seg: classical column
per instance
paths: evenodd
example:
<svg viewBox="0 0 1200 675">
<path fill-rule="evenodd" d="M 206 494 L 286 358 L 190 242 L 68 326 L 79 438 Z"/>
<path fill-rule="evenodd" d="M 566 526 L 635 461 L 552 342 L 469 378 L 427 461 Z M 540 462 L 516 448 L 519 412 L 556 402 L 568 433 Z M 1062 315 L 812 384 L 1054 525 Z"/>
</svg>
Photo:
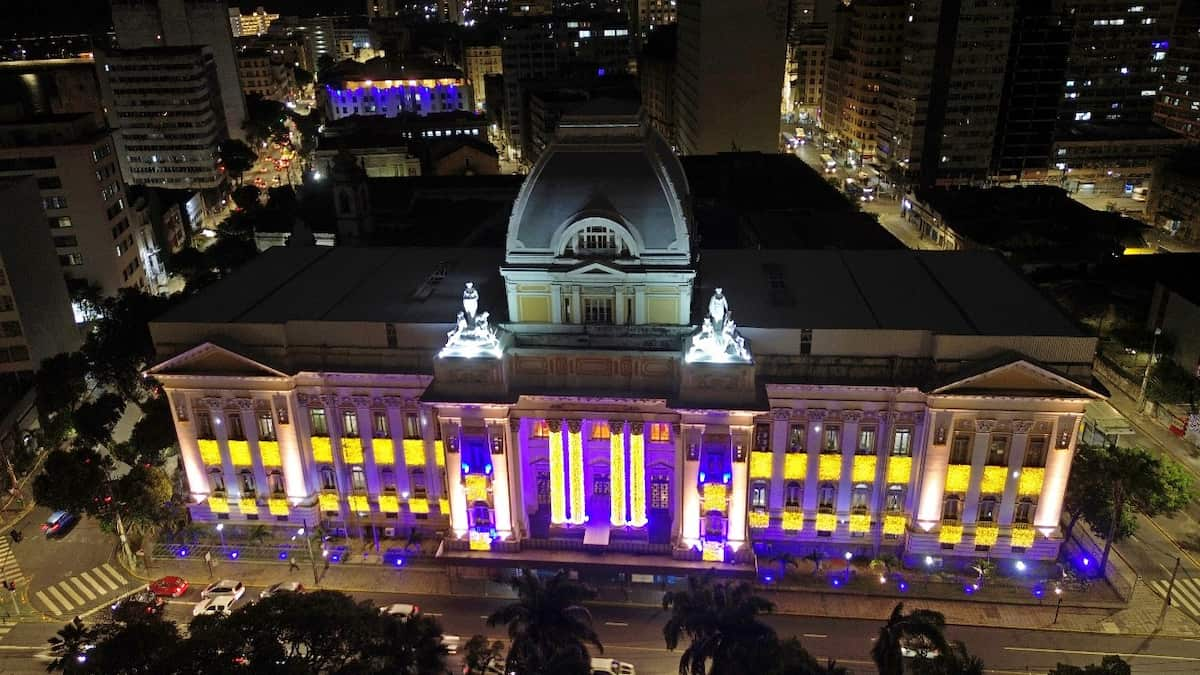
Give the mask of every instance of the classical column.
<svg viewBox="0 0 1200 675">
<path fill-rule="evenodd" d="M 466 535 L 469 529 L 465 490 L 463 486 L 460 429 L 460 425 L 448 425 L 450 432 L 447 449 L 449 454 L 446 461 L 447 481 L 449 492 L 448 498 L 450 503 L 451 526 L 456 535 L 461 538 Z"/>
<path fill-rule="evenodd" d="M 566 509 L 565 469 L 563 451 L 562 424 L 561 420 L 547 420 L 549 431 L 549 462 L 551 513 L 551 524 L 564 524 L 567 520 Z"/>
<path fill-rule="evenodd" d="M 990 443 L 994 424 L 994 420 L 976 420 L 976 431 L 972 456 L 970 480 L 963 504 L 963 509 L 961 515 L 961 523 L 965 525 L 974 524 L 977 519 L 984 469 L 987 462 Z"/>
<path fill-rule="evenodd" d="M 731 491 L 728 510 L 727 542 L 736 551 L 746 542 L 749 451 L 749 444 L 752 427 L 731 427 L 733 448 L 733 457 L 731 473 Z"/>
<path fill-rule="evenodd" d="M 566 322 L 563 314 L 563 302 L 561 285 L 557 284 L 551 284 L 551 321 L 557 324 Z"/>
<path fill-rule="evenodd" d="M 174 403 L 174 424 L 180 448 L 180 454 L 188 481 L 189 489 L 192 496 L 207 494 L 211 492 L 206 471 L 200 456 L 195 426 L 190 420 L 188 410 L 188 403 L 185 395 L 168 390 L 168 394 Z"/>
<path fill-rule="evenodd" d="M 584 469 L 581 430 L 583 420 L 573 419 L 567 420 L 568 434 L 568 469 L 570 508 L 570 521 L 575 524 L 582 524 L 586 522 L 586 505 L 584 485 Z"/>
<path fill-rule="evenodd" d="M 772 453 L 772 469 L 768 499 L 768 507 L 772 515 L 778 517 L 784 507 L 785 491 L 785 465 L 790 423 L 790 409 L 786 408 L 772 409 L 772 420 L 770 424 L 770 438 L 768 450 Z"/>
<path fill-rule="evenodd" d="M 1054 433 L 1049 440 L 1043 486 L 1038 501 L 1035 518 L 1035 525 L 1046 536 L 1058 528 L 1069 472 L 1075 449 L 1077 436 L 1076 430 L 1080 415 L 1070 414 L 1059 417 Z"/>
<path fill-rule="evenodd" d="M 527 510 L 526 506 L 523 464 L 525 456 L 521 417 L 509 417 L 508 422 L 508 442 L 506 454 L 507 458 L 510 512 L 513 526 L 513 538 L 517 540 L 523 539 L 529 531 Z"/>
<path fill-rule="evenodd" d="M 680 497 L 680 508 L 679 521 L 682 525 L 681 544 L 689 548 L 699 545 L 700 531 L 700 501 L 698 487 L 700 431 L 703 427 L 689 426 L 685 428 L 688 433 L 683 440 L 682 464 L 683 468 L 681 484 L 676 487 Z M 693 453 L 693 445 L 697 449 Z"/>
<path fill-rule="evenodd" d="M 852 503 L 853 491 L 855 483 L 853 479 L 853 467 L 857 450 L 858 440 L 857 436 L 858 424 L 861 414 L 857 411 L 846 411 L 842 417 L 839 429 L 840 434 L 839 443 L 841 458 L 841 475 L 838 484 L 837 514 L 848 514 Z"/>
<path fill-rule="evenodd" d="M 927 442 L 922 445 L 914 443 L 913 468 L 909 484 L 918 494 L 911 498 L 916 500 L 917 520 L 922 529 L 927 532 L 941 520 L 950 449 L 953 443 L 953 430 L 947 430 L 946 436 L 941 443 Z M 934 423 L 950 425 L 952 418 L 949 414 L 942 413 Z M 918 478 L 918 466 L 923 467 Z M 923 460 L 919 465 L 917 459 Z"/>
<path fill-rule="evenodd" d="M 627 473 L 626 446 L 626 437 L 625 420 L 609 420 L 610 442 L 610 521 L 613 526 L 624 526 L 629 520 L 627 516 L 627 495 L 629 494 L 626 477 Z"/>
<path fill-rule="evenodd" d="M 577 285 L 572 285 L 570 289 L 571 295 L 571 310 L 570 323 L 579 324 L 583 323 L 583 309 L 581 295 L 581 288 Z"/>
<path fill-rule="evenodd" d="M 495 517 L 495 526 L 498 534 L 503 541 L 512 538 L 513 531 L 511 511 L 509 475 L 504 437 L 506 428 L 503 424 L 503 420 L 488 420 L 487 428 L 493 474 L 492 479 L 492 498 Z"/>
<path fill-rule="evenodd" d="M 1020 475 L 1027 447 L 1029 434 L 1033 424 L 1032 420 L 1018 420 L 1013 422 L 1013 431 L 1010 444 L 1008 459 L 1008 475 L 996 518 L 996 524 L 1007 525 L 1012 524 L 1012 517 L 1016 502 Z"/>
<path fill-rule="evenodd" d="M 646 482 L 645 467 L 645 439 L 644 434 L 645 426 L 644 422 L 630 424 L 630 451 L 629 456 L 630 462 L 629 473 L 630 493 L 629 524 L 635 527 L 641 527 L 647 524 Z"/>
<path fill-rule="evenodd" d="M 625 290 L 624 286 L 618 285 L 614 288 L 614 325 L 624 325 L 627 323 L 626 314 Z"/>
</svg>

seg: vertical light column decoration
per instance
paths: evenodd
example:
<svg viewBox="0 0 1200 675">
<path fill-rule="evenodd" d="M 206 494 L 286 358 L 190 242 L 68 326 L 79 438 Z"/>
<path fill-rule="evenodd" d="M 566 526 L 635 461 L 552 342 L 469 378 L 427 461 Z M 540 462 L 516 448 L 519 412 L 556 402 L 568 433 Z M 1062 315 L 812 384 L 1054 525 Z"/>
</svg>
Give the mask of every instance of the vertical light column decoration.
<svg viewBox="0 0 1200 675">
<path fill-rule="evenodd" d="M 629 524 L 635 527 L 644 527 L 647 523 L 645 464 L 645 439 L 644 434 L 645 424 L 640 422 L 630 424 L 630 451 L 629 455 L 630 463 L 630 515 Z"/>
<path fill-rule="evenodd" d="M 513 534 L 508 466 L 504 437 L 505 431 L 504 420 L 499 420 L 490 427 L 491 458 L 493 466 L 492 473 L 492 480 L 493 496 L 492 505 L 495 516 L 495 524 L 499 538 L 507 541 Z"/>
<path fill-rule="evenodd" d="M 563 444 L 561 421 L 557 420 L 548 420 L 549 434 L 549 459 L 551 514 L 551 524 L 562 524 L 566 522 L 566 501 L 564 471 Z"/>
<path fill-rule="evenodd" d="M 575 524 L 582 524 L 586 522 L 584 487 L 584 469 L 581 430 L 582 426 L 582 420 L 568 420 L 569 487 L 570 491 L 570 514 L 571 522 Z"/>
<path fill-rule="evenodd" d="M 746 522 L 748 491 L 748 475 L 749 471 L 747 453 L 743 444 L 734 440 L 734 459 L 731 469 L 731 497 L 728 509 L 727 543 L 736 551 L 746 542 Z M 740 437 L 748 440 L 750 429 L 739 432 Z"/>
<path fill-rule="evenodd" d="M 465 489 L 463 485 L 463 477 L 459 439 L 460 427 L 455 424 L 448 426 L 450 442 L 446 450 L 454 455 L 445 460 L 451 526 L 456 535 L 461 538 L 467 534 L 469 526 Z"/>
<path fill-rule="evenodd" d="M 625 422 L 621 420 L 613 420 L 609 422 L 610 438 L 610 523 L 617 527 L 626 525 L 626 472 L 625 449 Z"/>
</svg>

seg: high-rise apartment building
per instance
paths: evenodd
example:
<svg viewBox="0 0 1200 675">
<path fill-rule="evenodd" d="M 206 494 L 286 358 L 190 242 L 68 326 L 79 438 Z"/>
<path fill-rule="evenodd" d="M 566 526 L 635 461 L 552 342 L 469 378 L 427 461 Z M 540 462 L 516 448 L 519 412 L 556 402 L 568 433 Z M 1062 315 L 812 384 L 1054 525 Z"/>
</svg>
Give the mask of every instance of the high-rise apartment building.
<svg viewBox="0 0 1200 675">
<path fill-rule="evenodd" d="M 651 32 L 639 56 L 638 73 L 642 112 L 648 126 L 657 131 L 671 144 L 675 145 L 675 113 L 674 109 L 677 25 L 668 25 Z"/>
<path fill-rule="evenodd" d="M 857 0 L 849 5 L 839 5 L 834 13 L 826 49 L 820 121 L 826 132 L 845 145 L 851 153 L 861 158 L 874 156 L 885 81 L 895 76 L 899 69 L 907 3 L 902 0 Z"/>
<path fill-rule="evenodd" d="M 82 338 L 74 323 L 69 294 L 57 264 L 55 248 L 45 233 L 46 214 L 42 207 L 40 179 L 26 175 L 12 177 L 0 176 L 0 212 L 4 213 L 4 227 L 0 227 L 0 374 L 3 390 L 17 383 L 27 383 L 44 359 L 60 353 L 78 350 Z"/>
<path fill-rule="evenodd" d="M 1154 107 L 1154 121 L 1195 141 L 1200 139 L 1200 7 L 1195 2 L 1181 5 L 1163 68 L 1163 82 Z"/>
<path fill-rule="evenodd" d="M 146 242 L 139 237 L 139 223 L 131 219 L 112 134 L 100 123 L 97 112 L 29 117 L 0 122 L 0 176 L 33 175 L 40 191 L 40 202 L 45 213 L 37 234 L 53 244 L 59 280 L 65 277 L 75 286 L 96 285 L 104 295 L 113 295 L 122 287 L 133 287 L 156 292 L 159 279 L 147 277 L 147 273 L 159 271 L 153 240 Z"/>
<path fill-rule="evenodd" d="M 678 4 L 678 39 L 675 110 L 678 150 L 684 154 L 709 154 L 730 150 L 776 152 L 779 146 L 779 112 L 785 61 L 785 39 L 787 32 L 787 3 L 781 0 L 681 0 Z"/>
<path fill-rule="evenodd" d="M 225 176 L 218 164 L 217 147 L 228 135 L 216 65 L 211 51 L 206 47 L 164 47 L 98 52 L 97 57 L 108 123 L 117 134 L 122 172 L 131 184 L 209 191 L 204 200 L 212 207 L 218 196 L 212 191 L 224 182 Z"/>
<path fill-rule="evenodd" d="M 237 7 L 229 8 L 229 20 L 233 37 L 241 37 L 260 36 L 267 32 L 271 23 L 280 18 L 279 14 L 269 13 L 260 5 L 251 14 L 242 14 Z"/>
<path fill-rule="evenodd" d="M 903 29 L 902 58 L 893 93 L 889 92 L 888 104 L 895 116 L 885 115 L 879 129 L 879 154 L 902 173 L 907 183 L 923 185 L 971 183 L 985 179 L 990 171 L 1013 26 L 1015 0 L 972 1 L 968 0 L 936 0 L 908 6 Z"/>
<path fill-rule="evenodd" d="M 1145 124 L 1152 120 L 1154 104 L 1162 84 L 1178 0 L 1065 0 L 1064 4 L 1073 19 L 1073 34 L 1060 121 L 1068 124 L 1074 122 Z"/>
<path fill-rule="evenodd" d="M 240 83 L 227 4 L 224 0 L 112 0 L 112 14 L 118 45 L 122 49 L 135 49 L 155 47 L 187 47 L 204 46 L 208 49 L 216 71 L 226 130 L 231 137 L 242 138 L 246 111 Z"/>
<path fill-rule="evenodd" d="M 675 23 L 677 19 L 677 0 L 633 0 L 636 5 L 636 16 L 631 16 L 635 21 L 636 30 L 643 40 L 657 28 Z"/>
<path fill-rule="evenodd" d="M 487 99 L 487 88 L 484 83 L 488 75 L 504 75 L 504 65 L 501 59 L 500 45 L 487 45 L 478 47 L 467 47 L 463 53 L 463 60 L 466 67 L 467 77 L 471 84 L 471 90 L 475 97 L 475 111 L 483 110 L 484 103 Z"/>
</svg>

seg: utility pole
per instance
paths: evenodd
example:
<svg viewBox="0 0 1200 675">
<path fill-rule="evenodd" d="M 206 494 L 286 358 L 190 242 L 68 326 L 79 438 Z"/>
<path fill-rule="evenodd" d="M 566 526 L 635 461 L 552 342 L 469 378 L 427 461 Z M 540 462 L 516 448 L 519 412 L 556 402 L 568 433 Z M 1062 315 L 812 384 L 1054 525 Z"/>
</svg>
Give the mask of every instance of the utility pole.
<svg viewBox="0 0 1200 675">
<path fill-rule="evenodd" d="M 1141 384 L 1137 403 L 1138 405 L 1137 412 L 1143 412 L 1147 395 L 1148 383 L 1152 367 L 1155 360 L 1157 340 L 1162 331 L 1162 328 L 1155 328 L 1150 355 L 1146 366 Z"/>
<path fill-rule="evenodd" d="M 312 570 L 314 579 L 314 585 L 319 585 L 319 577 L 311 544 L 311 537 L 308 530 L 306 518 L 302 521 L 303 525 L 301 530 L 301 534 L 304 538 L 308 556 Z"/>
<path fill-rule="evenodd" d="M 129 546 L 129 538 L 125 536 L 125 523 L 121 521 L 121 511 L 114 503 L 113 508 L 113 514 L 116 518 L 117 536 L 121 538 L 121 548 L 125 553 L 125 559 L 129 564 L 129 568 L 132 569 L 136 566 L 133 555 L 133 550 Z"/>
<path fill-rule="evenodd" d="M 1171 577 L 1166 594 L 1165 594 L 1158 622 L 1160 627 L 1171 603 L 1173 592 L 1181 562 L 1180 558 L 1176 557 L 1175 565 Z"/>
</svg>

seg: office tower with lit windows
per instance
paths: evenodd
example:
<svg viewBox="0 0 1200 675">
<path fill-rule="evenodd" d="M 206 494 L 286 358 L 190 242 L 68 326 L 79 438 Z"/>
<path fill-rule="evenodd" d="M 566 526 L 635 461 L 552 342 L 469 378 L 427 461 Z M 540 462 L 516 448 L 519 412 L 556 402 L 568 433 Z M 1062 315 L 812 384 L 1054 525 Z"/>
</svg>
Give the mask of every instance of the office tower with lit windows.
<svg viewBox="0 0 1200 675">
<path fill-rule="evenodd" d="M 1193 3 L 1182 5 L 1170 40 L 1168 53 L 1163 66 L 1163 83 L 1154 108 L 1154 121 L 1171 130 L 1182 134 L 1194 141 L 1200 140 L 1200 6 Z"/>
</svg>

